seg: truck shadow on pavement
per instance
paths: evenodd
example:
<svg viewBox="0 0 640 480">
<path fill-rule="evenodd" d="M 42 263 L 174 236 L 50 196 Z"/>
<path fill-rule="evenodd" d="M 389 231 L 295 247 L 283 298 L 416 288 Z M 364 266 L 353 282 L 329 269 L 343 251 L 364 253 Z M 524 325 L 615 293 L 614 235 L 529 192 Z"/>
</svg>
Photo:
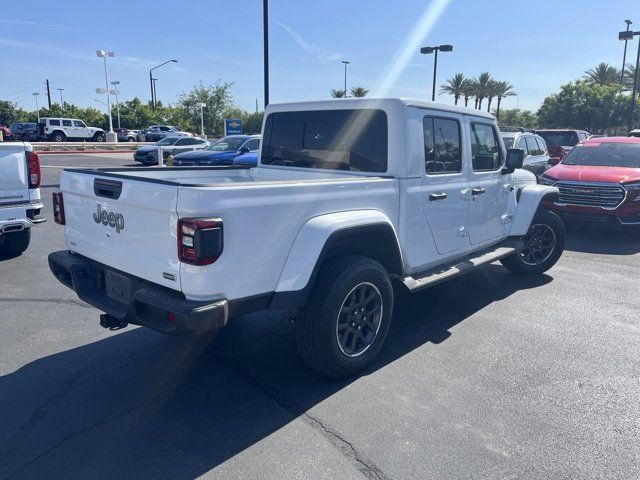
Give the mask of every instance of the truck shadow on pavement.
<svg viewBox="0 0 640 480">
<path fill-rule="evenodd" d="M 610 227 L 599 225 L 587 226 L 571 224 L 567 224 L 567 240 L 565 250 L 585 253 L 617 255 L 631 255 L 640 253 L 640 226 L 634 228 L 633 226 L 624 228 Z"/>
<path fill-rule="evenodd" d="M 310 409 L 359 379 L 338 381 L 325 378 L 309 369 L 296 354 L 294 329 L 284 312 L 268 312 L 247 316 L 233 322 L 214 339 L 169 338 L 141 328 L 110 335 L 103 340 L 41 358 L 0 379 L 0 479 L 37 478 L 116 478 L 193 479 L 216 467 L 233 469 L 233 458 L 243 452 L 257 462 L 256 473 L 278 461 L 285 462 L 298 448 L 295 433 L 282 434 L 280 441 L 289 443 L 281 451 L 246 450 L 300 418 L 314 435 L 322 435 L 345 455 L 345 439 L 349 439 L 348 425 L 334 424 L 331 418 L 316 419 Z M 493 302 L 500 301 L 520 290 L 538 287 L 551 281 L 551 276 L 521 277 L 511 276 L 501 266 L 492 265 L 415 295 L 401 296 L 390 333 L 377 361 L 364 375 L 382 374 L 381 369 L 418 348 L 445 341 L 450 335 L 450 329 Z M 514 318 L 495 322 L 518 321 Z"/>
</svg>

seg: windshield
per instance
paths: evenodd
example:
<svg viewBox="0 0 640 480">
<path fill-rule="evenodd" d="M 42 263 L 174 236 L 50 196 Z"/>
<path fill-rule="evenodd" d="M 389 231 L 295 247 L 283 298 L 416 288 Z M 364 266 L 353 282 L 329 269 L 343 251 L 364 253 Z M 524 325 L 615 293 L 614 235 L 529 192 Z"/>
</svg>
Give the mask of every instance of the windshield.
<svg viewBox="0 0 640 480">
<path fill-rule="evenodd" d="M 579 141 L 577 133 L 574 131 L 536 131 L 536 133 L 544 139 L 547 145 L 556 146 L 575 146 Z"/>
<path fill-rule="evenodd" d="M 244 142 L 245 140 L 244 138 L 236 137 L 225 137 L 216 141 L 206 148 L 207 150 L 216 151 L 237 151 Z"/>
<path fill-rule="evenodd" d="M 162 146 L 170 145 L 174 145 L 180 137 L 166 137 L 162 139 L 155 143 L 155 145 Z"/>
<path fill-rule="evenodd" d="M 514 141 L 514 137 L 503 137 L 503 141 L 506 149 L 512 148 Z"/>
<path fill-rule="evenodd" d="M 626 143 L 605 142 L 601 143 L 589 143 L 577 146 L 565 157 L 562 163 L 566 165 L 599 166 L 640 168 L 640 143 Z"/>
</svg>

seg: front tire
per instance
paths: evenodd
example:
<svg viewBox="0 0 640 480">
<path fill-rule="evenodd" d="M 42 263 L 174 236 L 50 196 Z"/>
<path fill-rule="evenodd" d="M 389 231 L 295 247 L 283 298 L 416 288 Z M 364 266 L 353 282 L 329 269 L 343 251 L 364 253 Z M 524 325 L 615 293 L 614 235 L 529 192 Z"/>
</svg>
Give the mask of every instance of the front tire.
<svg viewBox="0 0 640 480">
<path fill-rule="evenodd" d="M 503 265 L 515 274 L 524 275 L 537 275 L 546 272 L 558 261 L 564 249 L 566 238 L 566 230 L 563 221 L 555 214 L 546 210 L 541 210 L 534 216 L 527 234 L 524 238 L 525 246 L 523 250 L 500 260 Z"/>
<path fill-rule="evenodd" d="M 21 231 L 17 232 L 6 233 L 0 240 L 0 252 L 12 256 L 16 256 L 21 254 L 26 251 L 30 243 L 30 227 Z"/>
<path fill-rule="evenodd" d="M 372 259 L 353 255 L 334 258 L 324 265 L 315 283 L 307 305 L 301 310 L 296 323 L 298 352 L 310 367 L 325 375 L 336 378 L 343 378 L 355 375 L 370 365 L 377 355 L 386 337 L 390 325 L 394 299 L 392 285 L 388 274 L 382 265 Z"/>
</svg>

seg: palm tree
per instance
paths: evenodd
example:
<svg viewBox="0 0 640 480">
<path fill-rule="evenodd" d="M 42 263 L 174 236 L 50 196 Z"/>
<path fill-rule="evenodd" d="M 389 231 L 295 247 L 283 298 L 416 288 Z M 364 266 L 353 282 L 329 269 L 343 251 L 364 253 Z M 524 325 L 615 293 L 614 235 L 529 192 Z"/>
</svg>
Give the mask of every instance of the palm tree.
<svg viewBox="0 0 640 480">
<path fill-rule="evenodd" d="M 469 79 L 465 79 L 461 87 L 461 95 L 463 96 L 464 100 L 464 106 L 468 108 L 468 103 L 470 99 L 474 96 L 474 86 L 473 81 Z"/>
<path fill-rule="evenodd" d="M 493 99 L 493 98 L 497 96 L 497 84 L 498 82 L 492 79 L 487 86 L 487 112 L 491 113 L 490 112 L 491 106 Z"/>
<path fill-rule="evenodd" d="M 636 70 L 635 65 L 630 65 L 625 69 L 624 84 L 625 89 L 631 91 L 633 88 L 633 82 L 635 75 Z M 636 82 L 636 92 L 640 92 L 640 72 Z"/>
<path fill-rule="evenodd" d="M 497 99 L 496 117 L 499 122 L 500 108 L 502 99 L 508 96 L 513 96 L 517 94 L 513 90 L 513 86 L 509 82 L 503 81 L 497 81 L 495 87 L 495 95 Z"/>
<path fill-rule="evenodd" d="M 604 62 L 602 62 L 592 69 L 585 71 L 584 79 L 590 82 L 600 85 L 611 85 L 619 82 L 620 75 L 620 71 L 616 68 Z"/>
<path fill-rule="evenodd" d="M 353 97 L 365 97 L 369 92 L 369 90 L 362 87 L 351 87 L 350 92 Z"/>
<path fill-rule="evenodd" d="M 346 96 L 346 91 L 342 89 L 331 89 L 330 94 L 331 92 L 331 97 L 336 98 L 345 98 Z"/>
<path fill-rule="evenodd" d="M 489 88 L 492 81 L 492 78 L 489 72 L 482 72 L 478 77 L 474 79 L 475 96 L 477 101 L 476 108 L 478 109 L 482 109 L 482 103 L 485 97 L 486 99 L 489 92 Z"/>
<path fill-rule="evenodd" d="M 441 84 L 440 93 L 446 93 L 452 95 L 454 98 L 454 104 L 457 105 L 460 98 L 463 94 L 463 90 L 466 79 L 462 73 L 456 73 L 442 85 Z"/>
</svg>

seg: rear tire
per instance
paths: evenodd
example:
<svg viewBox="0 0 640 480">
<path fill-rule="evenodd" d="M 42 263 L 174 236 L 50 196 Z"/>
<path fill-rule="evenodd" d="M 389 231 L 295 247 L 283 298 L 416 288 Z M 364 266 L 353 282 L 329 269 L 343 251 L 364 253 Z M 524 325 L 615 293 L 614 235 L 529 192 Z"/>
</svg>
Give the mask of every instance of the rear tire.
<svg viewBox="0 0 640 480">
<path fill-rule="evenodd" d="M 524 275 L 537 275 L 546 272 L 558 261 L 564 249 L 566 238 L 566 230 L 563 221 L 555 214 L 546 210 L 540 210 L 534 217 L 528 232 L 524 238 L 525 248 L 520 252 L 499 260 L 503 265 L 515 274 Z"/>
<path fill-rule="evenodd" d="M 66 135 L 62 132 L 61 132 L 57 131 L 59 132 L 54 132 L 51 136 L 51 140 L 54 142 L 65 142 L 67 139 Z"/>
<path fill-rule="evenodd" d="M 380 350 L 385 339 L 390 325 L 394 299 L 393 289 L 388 273 L 381 264 L 369 258 L 351 255 L 330 259 L 323 267 L 315 283 L 307 305 L 301 310 L 296 323 L 296 334 L 299 353 L 310 367 L 325 375 L 336 378 L 343 378 L 355 375 L 371 364 Z"/>
<path fill-rule="evenodd" d="M 30 227 L 21 231 L 8 233 L 4 234 L 0 241 L 0 251 L 4 254 L 15 256 L 19 255 L 26 251 L 30 243 Z"/>
<path fill-rule="evenodd" d="M 105 138 L 104 133 L 96 133 L 93 138 L 93 141 L 96 142 L 104 142 L 105 140 Z"/>
</svg>

